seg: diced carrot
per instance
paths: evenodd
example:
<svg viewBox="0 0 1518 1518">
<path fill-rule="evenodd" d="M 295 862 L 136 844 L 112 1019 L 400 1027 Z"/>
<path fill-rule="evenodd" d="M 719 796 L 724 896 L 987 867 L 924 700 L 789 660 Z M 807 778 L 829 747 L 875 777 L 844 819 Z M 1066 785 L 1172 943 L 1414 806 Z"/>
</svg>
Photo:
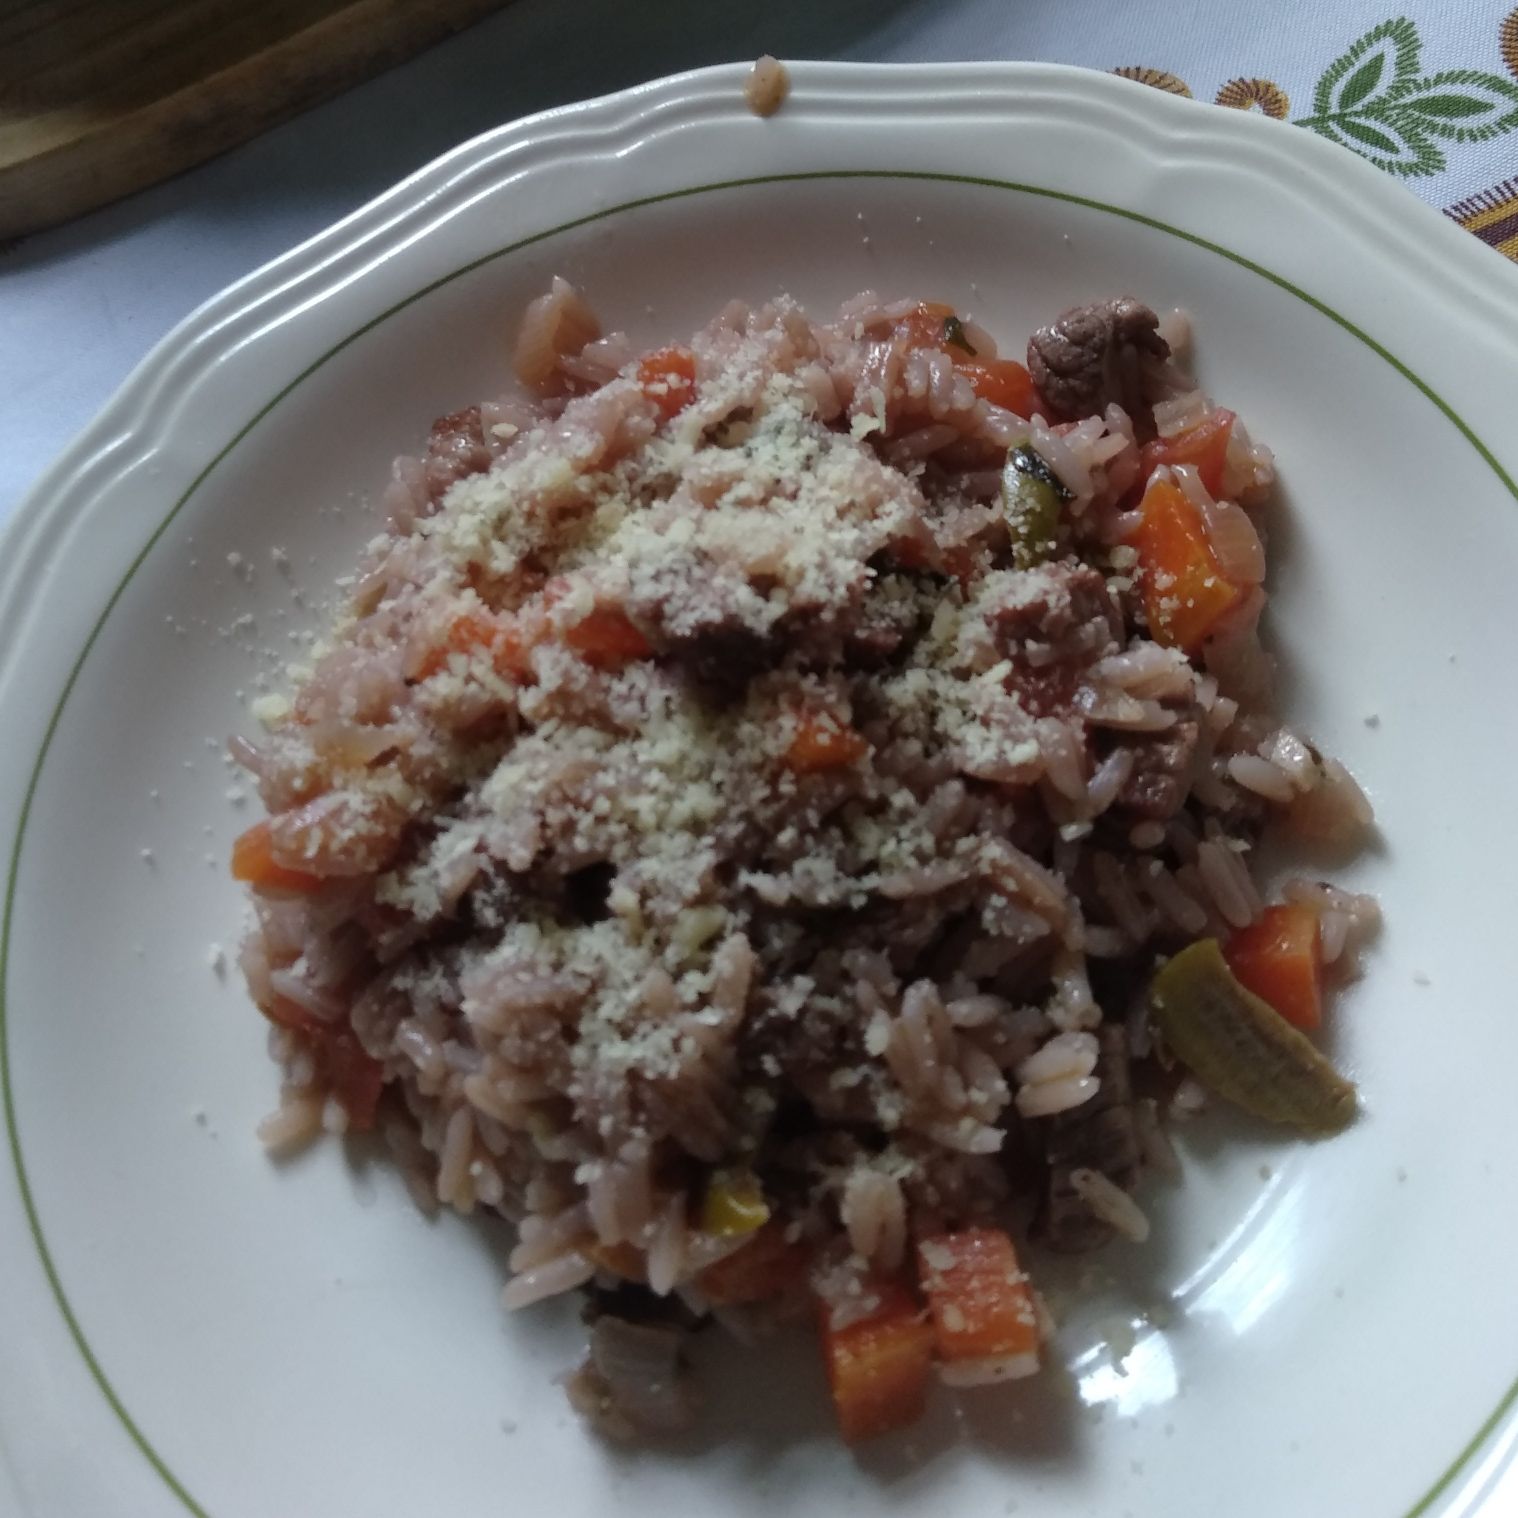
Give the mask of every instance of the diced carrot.
<svg viewBox="0 0 1518 1518">
<path fill-rule="evenodd" d="M 1021 1271 L 1012 1242 L 1004 1231 L 984 1226 L 922 1240 L 917 1248 L 920 1279 L 928 1303 L 944 1380 L 968 1385 L 1030 1374 L 1037 1369 L 1040 1339 L 1037 1316 L 1027 1279 Z"/>
<path fill-rule="evenodd" d="M 565 643 L 589 663 L 599 668 L 615 670 L 650 655 L 652 648 L 645 636 L 620 609 L 599 606 L 577 623 L 568 628 L 564 635 Z"/>
<path fill-rule="evenodd" d="M 694 399 L 696 371 L 694 355 L 687 349 L 680 347 L 666 347 L 646 355 L 638 365 L 638 378 L 645 397 L 659 410 L 662 421 L 669 421 Z"/>
<path fill-rule="evenodd" d="M 1322 960 L 1320 922 L 1317 913 L 1309 906 L 1291 903 L 1267 907 L 1255 923 L 1231 935 L 1224 956 L 1236 979 L 1298 1028 L 1311 1032 L 1320 1026 L 1322 1017 Z"/>
<path fill-rule="evenodd" d="M 862 736 L 830 713 L 817 711 L 808 711 L 798 714 L 796 731 L 786 751 L 785 761 L 789 768 L 800 773 L 811 773 L 844 767 L 856 763 L 869 751 L 869 744 Z"/>
<path fill-rule="evenodd" d="M 1225 615 L 1244 598 L 1245 590 L 1224 575 L 1209 540 L 1200 513 L 1171 478 L 1163 476 L 1150 481 L 1142 500 L 1139 525 L 1134 541 L 1143 575 L 1144 600 L 1151 632 L 1156 641 L 1194 655 Z"/>
<path fill-rule="evenodd" d="M 521 679 L 531 672 L 526 642 L 508 621 L 480 612 L 464 612 L 454 619 L 439 642 L 427 652 L 417 672 L 419 679 L 426 679 L 445 669 L 452 655 L 486 651 L 497 673 Z"/>
<path fill-rule="evenodd" d="M 918 1420 L 924 1408 L 932 1371 L 934 1328 L 908 1289 L 895 1282 L 879 1286 L 880 1304 L 874 1312 L 839 1329 L 833 1329 L 828 1312 L 823 1309 L 821 1335 L 829 1385 L 843 1439 L 851 1444 L 903 1428 Z"/>
<path fill-rule="evenodd" d="M 962 360 L 956 358 L 956 367 L 970 382 L 977 396 L 993 405 L 1029 418 L 1038 405 L 1037 394 L 1030 375 L 1026 368 L 1015 360 L 1005 359 L 980 360 L 967 358 Z"/>
<path fill-rule="evenodd" d="M 282 866 L 273 858 L 271 825 L 267 819 L 251 826 L 234 841 L 231 862 L 231 872 L 234 879 L 262 890 L 308 893 L 319 889 L 324 883 L 321 877 Z"/>
<path fill-rule="evenodd" d="M 786 1239 L 785 1226 L 777 1220 L 772 1220 L 758 1229 L 742 1246 L 704 1269 L 698 1277 L 697 1283 L 702 1293 L 715 1305 L 736 1305 L 761 1301 L 784 1295 L 800 1287 L 808 1269 L 810 1255 L 806 1245 Z"/>
<path fill-rule="evenodd" d="M 1188 429 L 1171 437 L 1154 439 L 1142 447 L 1140 479 L 1146 480 L 1162 465 L 1186 464 L 1195 467 L 1205 488 L 1215 498 L 1220 494 L 1230 438 L 1236 417 L 1231 411 L 1219 408 Z"/>
<path fill-rule="evenodd" d="M 349 1028 L 328 1031 L 319 1045 L 319 1055 L 332 1091 L 347 1112 L 350 1132 L 366 1132 L 373 1128 L 384 1077 L 383 1066 L 364 1050 Z"/>
</svg>

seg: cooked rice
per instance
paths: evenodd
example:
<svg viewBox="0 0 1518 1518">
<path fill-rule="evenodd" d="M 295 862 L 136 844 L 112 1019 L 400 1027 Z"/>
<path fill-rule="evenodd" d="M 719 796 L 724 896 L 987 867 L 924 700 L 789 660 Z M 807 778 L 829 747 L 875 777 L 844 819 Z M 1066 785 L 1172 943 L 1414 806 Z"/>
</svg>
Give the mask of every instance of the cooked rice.
<svg viewBox="0 0 1518 1518">
<path fill-rule="evenodd" d="M 871 1311 L 922 1237 L 1008 1216 L 1009 1196 L 1059 1172 L 1064 1193 L 1041 1204 L 1045 1231 L 1078 1212 L 1089 1237 L 1145 1238 L 1149 1222 L 1129 1194 L 1139 1166 L 1177 1168 L 1152 1097 L 1136 1104 L 1133 1173 L 1055 1160 L 1060 1144 L 1109 1103 L 1127 1109 L 1107 1061 L 1151 1058 L 1141 993 L 1158 955 L 1250 925 L 1263 910 L 1250 852 L 1271 815 L 1314 837 L 1351 838 L 1370 824 L 1369 804 L 1351 776 L 1272 715 L 1269 660 L 1257 640 L 1270 455 L 1232 423 L 1216 501 L 1189 464 L 1172 471 L 1243 599 L 1194 659 L 1152 638 L 1134 546 L 1147 438 L 1173 439 L 1219 414 L 1173 361 L 1144 360 L 1144 416 L 1112 403 L 1062 424 L 985 399 L 949 343 L 923 339 L 946 310 L 864 294 L 821 323 L 788 300 L 727 308 L 684 346 L 641 357 L 560 279 L 523 319 L 514 366 L 526 391 L 443 417 L 423 458 L 398 460 L 346 613 L 256 743 L 234 742 L 266 802 L 272 870 L 257 888 L 242 964 L 285 1076 L 284 1104 L 259 1132 L 281 1150 L 333 1129 L 380 1127 L 421 1205 L 500 1214 L 516 1225 L 508 1308 L 588 1286 L 753 1325 L 754 1303 L 717 1283 L 756 1235 L 810 1267 L 757 1294 L 776 1306 L 808 1288 L 840 1326 Z M 1066 493 L 1058 558 L 1015 568 L 1000 486 L 1009 448 L 1032 448 Z M 613 1432 L 643 1427 L 619 1387 L 657 1382 L 673 1363 L 666 1340 L 609 1332 L 572 1393 Z M 1369 900 L 1300 880 L 1285 895 L 1318 911 L 1326 960 L 1348 967 L 1377 920 Z M 990 365 L 994 339 L 968 320 L 955 339 Z M 1166 1104 L 1180 1116 L 1204 1101 L 1188 1076 Z M 661 1381 L 649 1431 L 685 1405 Z"/>
<path fill-rule="evenodd" d="M 1071 1172 L 1071 1184 L 1102 1220 L 1131 1242 L 1142 1243 L 1148 1239 L 1150 1230 L 1148 1218 L 1128 1194 L 1099 1171 L 1086 1167 L 1078 1167 Z"/>
</svg>

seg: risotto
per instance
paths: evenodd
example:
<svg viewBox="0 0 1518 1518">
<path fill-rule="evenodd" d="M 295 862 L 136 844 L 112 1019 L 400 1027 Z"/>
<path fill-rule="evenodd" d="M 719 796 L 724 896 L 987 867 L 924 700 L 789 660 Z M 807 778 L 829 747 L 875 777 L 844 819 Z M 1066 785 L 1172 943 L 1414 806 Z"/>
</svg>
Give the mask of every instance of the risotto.
<svg viewBox="0 0 1518 1518">
<path fill-rule="evenodd" d="M 1267 824 L 1351 847 L 1371 818 L 1352 777 L 1273 711 L 1271 663 L 1259 644 L 1271 455 L 1187 377 L 1187 324 L 1124 297 L 1066 311 L 1033 335 L 1023 364 L 949 306 L 861 295 L 821 322 L 788 299 L 727 307 L 689 340 L 639 355 L 561 280 L 526 313 L 515 352 L 520 390 L 437 421 L 424 456 L 396 462 L 385 526 L 344 588 L 345 610 L 287 694 L 260 701 L 258 737 L 233 741 L 269 813 L 233 852 L 255 910 L 241 962 L 283 1074 L 283 1101 L 262 1132 L 273 1148 L 371 1128 L 386 1138 L 422 1206 L 499 1215 L 516 1231 L 506 1307 L 583 1292 L 590 1352 L 566 1383 L 575 1406 L 613 1438 L 670 1434 L 697 1411 L 682 1338 L 712 1320 L 735 1340 L 793 1314 L 815 1322 L 843 1437 L 862 1440 L 909 1424 L 936 1380 L 964 1387 L 1036 1372 L 1051 1325 L 1025 1265 L 1150 1230 L 1135 1193 L 1147 1173 L 1176 1168 L 1165 1128 L 1212 1093 L 1309 1134 L 1350 1121 L 1355 1093 L 1309 1042 L 1333 980 L 1351 974 L 1375 904 L 1318 881 L 1286 879 L 1267 903 L 1250 860 Z"/>
</svg>

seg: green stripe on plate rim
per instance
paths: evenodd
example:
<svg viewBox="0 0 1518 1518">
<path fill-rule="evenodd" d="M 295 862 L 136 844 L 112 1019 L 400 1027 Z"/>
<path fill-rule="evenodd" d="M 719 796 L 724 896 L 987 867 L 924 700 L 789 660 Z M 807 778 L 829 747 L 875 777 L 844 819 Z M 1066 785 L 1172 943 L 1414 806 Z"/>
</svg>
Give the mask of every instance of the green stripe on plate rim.
<svg viewBox="0 0 1518 1518">
<path fill-rule="evenodd" d="M 0 1093 L 3 1097 L 8 1145 L 29 1230 L 49 1286 L 69 1332 L 93 1380 L 130 1439 L 187 1513 L 199 1518 L 212 1516 L 188 1491 L 131 1416 L 94 1353 L 69 1300 L 46 1240 L 25 1168 L 13 1096 L 9 1055 L 7 979 L 16 888 L 23 842 L 43 767 L 71 693 L 109 618 L 141 565 L 210 474 L 256 426 L 325 363 L 389 318 L 435 290 L 495 260 L 577 228 L 633 210 L 710 193 L 758 185 L 822 180 L 871 179 L 957 183 L 1035 196 L 1113 215 L 1174 237 L 1226 259 L 1265 280 L 1322 314 L 1375 353 L 1430 401 L 1472 447 L 1517 502 L 1518 485 L 1474 431 L 1436 391 L 1378 341 L 1321 300 L 1253 260 L 1212 241 L 1148 215 L 1068 192 L 986 177 L 935 172 L 843 169 L 757 176 L 719 181 L 635 199 L 579 217 L 496 249 L 427 284 L 363 324 L 305 368 L 257 412 L 202 469 L 136 555 L 101 612 L 72 667 L 53 710 L 28 783 L 9 860 L 3 914 L 0 920 Z M 1496 1407 L 1442 1473 L 1401 1518 L 1423 1518 L 1518 1401 L 1517 1378 Z"/>
</svg>

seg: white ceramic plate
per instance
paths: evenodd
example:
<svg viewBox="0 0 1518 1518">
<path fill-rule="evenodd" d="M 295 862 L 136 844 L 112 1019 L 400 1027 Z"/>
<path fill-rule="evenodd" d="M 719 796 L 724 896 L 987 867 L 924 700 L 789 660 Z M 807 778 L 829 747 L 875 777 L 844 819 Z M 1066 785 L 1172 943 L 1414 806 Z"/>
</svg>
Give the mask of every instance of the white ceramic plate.
<svg viewBox="0 0 1518 1518">
<path fill-rule="evenodd" d="M 0 1016 L 8 1148 L 0 1167 L 0 1503 L 35 1518 L 473 1515 L 1045 1513 L 1401 1518 L 1476 1511 L 1505 1463 L 1518 1368 L 1517 1217 L 1505 1201 L 1514 1147 L 1515 806 L 1505 760 L 1518 749 L 1505 630 L 1518 553 L 1517 286 L 1513 271 L 1352 156 L 1292 130 L 1078 71 L 1007 65 L 899 68 L 798 66 L 792 102 L 768 123 L 744 111 L 740 69 L 709 70 L 512 126 L 467 145 L 200 310 L 155 351 L 20 510 L 0 557 L 0 807 L 7 831 Z M 864 286 L 955 301 L 1009 339 L 1075 299 L 1124 291 L 1196 313 L 1203 379 L 1277 449 L 1283 482 L 1271 627 L 1288 669 L 1289 709 L 1362 776 L 1377 801 L 1386 839 L 1348 878 L 1382 894 L 1391 929 L 1338 1016 L 1340 1055 L 1363 1085 L 1368 1114 L 1345 1138 L 1313 1147 L 1203 1127 L 1188 1142 L 1188 1186 L 1153 1198 L 1157 1242 L 1111 1261 L 1113 1281 L 1060 1337 L 1072 1375 L 942 1406 L 905 1444 L 855 1457 L 835 1445 L 812 1358 L 775 1349 L 718 1369 L 706 1435 L 679 1453 L 615 1454 L 586 1438 L 551 1382 L 576 1356 L 572 1310 L 502 1317 L 500 1238 L 457 1219 L 425 1225 L 386 1169 L 330 1145 L 281 1170 L 263 1158 L 251 1131 L 275 1094 L 260 1021 L 209 958 L 237 937 L 242 906 L 221 865 L 240 818 L 219 751 L 266 664 L 374 527 L 366 501 L 432 417 L 501 387 L 511 314 L 557 270 L 583 284 L 606 319 L 646 341 L 688 330 L 728 296 L 787 289 L 821 309 Z M 1121 1367 L 1101 1344 L 1117 1323 L 1136 1341 Z"/>
</svg>

